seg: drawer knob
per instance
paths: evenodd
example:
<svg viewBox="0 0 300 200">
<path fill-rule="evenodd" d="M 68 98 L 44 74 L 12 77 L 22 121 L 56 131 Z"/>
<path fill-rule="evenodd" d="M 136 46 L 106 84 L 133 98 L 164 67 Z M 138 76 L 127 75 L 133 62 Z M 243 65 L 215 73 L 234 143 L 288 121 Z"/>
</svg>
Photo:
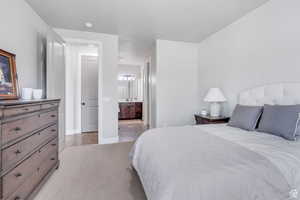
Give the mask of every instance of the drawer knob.
<svg viewBox="0 0 300 200">
<path fill-rule="evenodd" d="M 23 175 L 21 173 L 17 173 L 16 175 L 15 173 L 15 177 L 21 177 Z"/>
<path fill-rule="evenodd" d="M 18 196 L 13 199 L 15 200 L 21 200 L 21 197 Z"/>
<path fill-rule="evenodd" d="M 23 108 L 24 111 L 29 111 L 29 108 Z"/>
<path fill-rule="evenodd" d="M 56 115 L 51 115 L 52 118 L 56 117 Z"/>
<path fill-rule="evenodd" d="M 56 132 L 56 129 L 52 129 L 51 132 Z"/>
<path fill-rule="evenodd" d="M 15 151 L 15 154 L 20 154 L 21 152 L 19 149 Z"/>
<path fill-rule="evenodd" d="M 16 131 L 20 131 L 22 129 L 20 127 L 16 127 L 12 130 Z"/>
<path fill-rule="evenodd" d="M 54 143 L 50 145 L 55 146 L 57 145 Z"/>
<path fill-rule="evenodd" d="M 54 159 L 56 158 L 51 158 L 52 161 L 56 160 Z"/>
</svg>

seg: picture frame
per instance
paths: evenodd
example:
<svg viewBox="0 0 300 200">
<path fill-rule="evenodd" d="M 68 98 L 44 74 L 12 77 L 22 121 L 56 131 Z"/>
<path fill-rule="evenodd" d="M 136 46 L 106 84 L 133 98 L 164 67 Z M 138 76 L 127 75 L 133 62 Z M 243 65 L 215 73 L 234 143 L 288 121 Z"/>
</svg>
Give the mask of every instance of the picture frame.
<svg viewBox="0 0 300 200">
<path fill-rule="evenodd" d="M 0 49 L 0 100 L 11 100 L 18 99 L 18 92 L 16 66 L 16 55 Z"/>
</svg>

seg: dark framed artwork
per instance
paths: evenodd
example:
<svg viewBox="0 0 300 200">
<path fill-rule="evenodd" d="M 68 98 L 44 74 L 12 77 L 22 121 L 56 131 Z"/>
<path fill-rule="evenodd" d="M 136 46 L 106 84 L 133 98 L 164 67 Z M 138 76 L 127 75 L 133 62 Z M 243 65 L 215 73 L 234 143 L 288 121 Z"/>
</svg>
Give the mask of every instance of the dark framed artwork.
<svg viewBox="0 0 300 200">
<path fill-rule="evenodd" d="M 0 49 L 0 100 L 9 99 L 18 99 L 17 76 L 16 71 L 16 66 L 15 55 L 13 54 Z"/>
</svg>

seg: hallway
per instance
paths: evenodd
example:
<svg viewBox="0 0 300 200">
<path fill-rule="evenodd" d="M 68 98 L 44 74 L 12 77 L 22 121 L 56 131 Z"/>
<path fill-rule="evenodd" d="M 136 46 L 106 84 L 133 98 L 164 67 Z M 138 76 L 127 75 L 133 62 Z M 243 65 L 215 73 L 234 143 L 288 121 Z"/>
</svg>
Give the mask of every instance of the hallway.
<svg viewBox="0 0 300 200">
<path fill-rule="evenodd" d="M 119 123 L 119 142 L 127 142 L 134 141 L 147 129 L 144 125 L 142 120 L 120 120 Z M 90 133 L 85 133 L 73 135 L 70 135 L 66 136 L 66 147 L 77 146 L 87 145 L 92 144 L 98 144 L 98 133 L 96 132 L 88 132 Z"/>
<path fill-rule="evenodd" d="M 119 142 L 128 142 L 135 141 L 143 132 L 147 130 L 147 129 L 142 120 L 120 120 L 119 123 Z"/>
</svg>

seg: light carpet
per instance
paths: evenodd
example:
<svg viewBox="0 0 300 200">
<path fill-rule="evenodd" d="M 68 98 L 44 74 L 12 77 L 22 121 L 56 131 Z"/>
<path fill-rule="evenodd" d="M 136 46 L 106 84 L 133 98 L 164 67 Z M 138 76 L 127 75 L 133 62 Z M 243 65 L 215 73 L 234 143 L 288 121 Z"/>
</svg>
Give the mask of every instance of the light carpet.
<svg viewBox="0 0 300 200">
<path fill-rule="evenodd" d="M 130 169 L 130 163 L 128 155 L 133 143 L 122 143 L 118 144 L 98 145 L 89 145 L 77 147 L 70 147 L 65 149 L 60 156 L 61 162 L 60 168 L 54 173 L 38 194 L 34 200 L 146 200 L 146 198 L 140 181 L 136 173 Z"/>
</svg>

